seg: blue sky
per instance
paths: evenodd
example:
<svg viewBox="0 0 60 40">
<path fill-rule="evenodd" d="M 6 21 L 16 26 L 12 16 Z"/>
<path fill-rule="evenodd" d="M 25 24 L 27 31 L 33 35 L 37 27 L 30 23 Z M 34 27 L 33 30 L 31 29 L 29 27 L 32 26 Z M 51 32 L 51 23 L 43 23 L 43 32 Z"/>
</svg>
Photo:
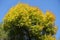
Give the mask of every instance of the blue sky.
<svg viewBox="0 0 60 40">
<path fill-rule="evenodd" d="M 60 21 L 60 10 L 59 12 L 60 8 L 60 0 L 0 0 L 0 21 L 1 23 L 4 16 L 10 8 L 18 3 L 18 2 L 28 4 L 32 6 L 36 6 L 40 9 L 41 9 L 45 14 L 46 10 L 50 10 L 51 11 L 55 14 L 56 18 L 56 22 L 55 22 L 58 27 L 58 30 L 56 36 L 57 40 L 58 40 L 59 37 L 60 39 L 60 24 L 59 26 L 60 22 L 59 19 Z"/>
</svg>

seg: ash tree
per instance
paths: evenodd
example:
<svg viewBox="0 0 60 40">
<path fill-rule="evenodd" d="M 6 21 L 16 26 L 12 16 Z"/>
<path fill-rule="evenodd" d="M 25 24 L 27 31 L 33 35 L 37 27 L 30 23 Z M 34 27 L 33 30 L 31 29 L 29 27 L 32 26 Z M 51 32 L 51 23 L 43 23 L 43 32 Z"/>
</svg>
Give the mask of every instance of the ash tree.
<svg viewBox="0 0 60 40">
<path fill-rule="evenodd" d="M 7 32 L 8 32 L 7 36 L 9 37 L 6 37 L 11 39 L 9 40 L 56 40 L 55 33 L 56 35 L 57 28 L 55 24 L 55 17 L 53 13 L 49 11 L 48 12 L 47 10 L 45 15 L 39 8 L 27 5 L 28 4 L 19 4 L 21 3 L 17 4 L 18 5 L 14 6 L 8 11 L 3 20 L 3 27 L 6 33 Z"/>
</svg>

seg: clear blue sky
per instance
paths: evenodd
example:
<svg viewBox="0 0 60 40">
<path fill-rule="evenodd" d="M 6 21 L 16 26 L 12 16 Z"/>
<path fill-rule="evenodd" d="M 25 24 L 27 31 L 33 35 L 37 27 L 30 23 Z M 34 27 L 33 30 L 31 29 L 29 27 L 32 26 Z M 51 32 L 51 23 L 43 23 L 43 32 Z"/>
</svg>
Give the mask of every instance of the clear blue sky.
<svg viewBox="0 0 60 40">
<path fill-rule="evenodd" d="M 19 2 L 28 4 L 32 6 L 36 6 L 41 9 L 45 14 L 46 10 L 50 10 L 51 11 L 55 14 L 56 18 L 56 25 L 58 26 L 58 30 L 56 36 L 57 40 L 58 40 L 59 37 L 60 39 L 60 24 L 59 26 L 60 22 L 60 10 L 59 12 L 60 8 L 60 0 L 0 0 L 0 21 L 1 23 L 4 16 L 11 7 L 15 5 Z"/>
</svg>

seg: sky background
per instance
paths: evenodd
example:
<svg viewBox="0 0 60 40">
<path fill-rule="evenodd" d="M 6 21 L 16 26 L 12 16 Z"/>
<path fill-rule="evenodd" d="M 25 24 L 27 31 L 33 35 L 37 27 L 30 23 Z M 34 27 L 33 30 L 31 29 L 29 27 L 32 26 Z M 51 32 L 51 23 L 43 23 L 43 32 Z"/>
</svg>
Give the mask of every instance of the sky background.
<svg viewBox="0 0 60 40">
<path fill-rule="evenodd" d="M 2 22 L 2 18 L 3 19 L 5 14 L 7 13 L 10 8 L 20 2 L 21 3 L 30 4 L 28 5 L 39 7 L 37 8 L 41 9 L 45 14 L 46 10 L 49 10 L 55 14 L 56 18 L 56 22 L 54 23 L 58 26 L 58 30 L 56 36 L 57 40 L 58 40 L 59 37 L 60 39 L 60 24 L 59 26 L 60 22 L 60 0 L 0 0 L 0 22 Z"/>
</svg>

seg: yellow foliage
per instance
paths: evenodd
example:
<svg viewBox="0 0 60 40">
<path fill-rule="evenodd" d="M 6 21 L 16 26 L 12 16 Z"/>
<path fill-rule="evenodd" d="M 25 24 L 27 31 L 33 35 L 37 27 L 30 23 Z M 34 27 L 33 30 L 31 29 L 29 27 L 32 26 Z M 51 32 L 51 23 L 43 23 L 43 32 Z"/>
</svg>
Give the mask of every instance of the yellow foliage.
<svg viewBox="0 0 60 40">
<path fill-rule="evenodd" d="M 55 19 L 55 17 L 53 13 L 49 11 L 48 10 L 44 16 L 44 14 L 41 10 L 36 7 L 33 7 L 26 4 L 19 4 L 21 3 L 18 4 L 10 9 L 7 13 L 4 18 L 4 27 L 10 27 L 8 28 L 12 27 L 10 28 L 17 27 L 21 28 L 21 26 L 23 30 L 25 28 L 29 33 L 29 37 L 31 35 L 33 38 L 35 35 L 36 39 L 36 40 L 42 40 L 40 39 L 45 40 L 55 40 L 54 36 L 53 38 L 52 35 L 56 34 L 57 28 L 53 26 L 56 26 L 54 25 Z M 14 29 L 14 31 L 15 31 L 15 30 Z M 19 31 L 20 33 L 20 30 Z M 45 34 L 46 34 L 46 35 L 45 36 Z M 50 36 L 50 34 L 51 34 L 51 35 Z M 37 38 L 38 38 L 39 39 L 37 39 Z"/>
<path fill-rule="evenodd" d="M 55 16 L 52 12 L 48 11 L 46 13 L 46 18 L 50 18 L 50 19 L 52 22 L 55 21 Z"/>
</svg>

